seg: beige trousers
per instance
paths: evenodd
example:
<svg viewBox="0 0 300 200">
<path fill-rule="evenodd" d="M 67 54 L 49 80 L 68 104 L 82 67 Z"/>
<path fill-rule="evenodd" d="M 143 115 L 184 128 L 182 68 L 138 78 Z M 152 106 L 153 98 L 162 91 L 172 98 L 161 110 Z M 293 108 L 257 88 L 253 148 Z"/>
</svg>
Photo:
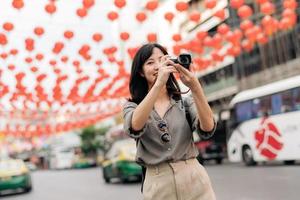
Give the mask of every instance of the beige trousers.
<svg viewBox="0 0 300 200">
<path fill-rule="evenodd" d="M 195 159 L 191 159 L 184 161 L 179 161 L 175 163 L 163 163 L 158 165 L 152 166 L 147 166 L 146 174 L 144 183 L 143 194 L 144 200 L 215 200 L 216 198 L 213 190 L 211 184 L 211 182 L 207 173 L 203 166 Z"/>
</svg>

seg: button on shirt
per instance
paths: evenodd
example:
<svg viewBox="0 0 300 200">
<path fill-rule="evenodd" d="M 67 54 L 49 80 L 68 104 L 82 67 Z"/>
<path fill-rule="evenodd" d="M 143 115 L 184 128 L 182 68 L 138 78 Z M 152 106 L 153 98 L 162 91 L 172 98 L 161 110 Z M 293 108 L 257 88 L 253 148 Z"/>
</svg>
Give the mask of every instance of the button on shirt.
<svg viewBox="0 0 300 200">
<path fill-rule="evenodd" d="M 170 105 L 162 119 L 154 109 L 152 110 L 146 123 L 143 129 L 139 131 L 134 131 L 131 126 L 132 116 L 137 104 L 129 101 L 125 104 L 123 109 L 124 125 L 124 129 L 130 137 L 137 139 L 137 150 L 136 161 L 143 165 L 155 165 L 164 162 L 175 162 L 181 160 L 186 160 L 191 158 L 195 158 L 198 154 L 198 150 L 194 144 L 193 139 L 192 132 L 196 131 L 202 139 L 206 139 L 212 136 L 216 127 L 216 123 L 214 123 L 214 129 L 210 132 L 205 132 L 200 129 L 196 108 L 192 97 L 188 97 L 182 100 L 176 101 L 172 98 Z M 171 135 L 169 143 L 162 141 L 161 136 L 166 132 Z M 159 123 L 165 122 L 167 127 L 165 132 L 159 129 Z M 189 114 L 191 119 L 192 126 L 191 128 L 186 118 L 186 110 Z"/>
</svg>

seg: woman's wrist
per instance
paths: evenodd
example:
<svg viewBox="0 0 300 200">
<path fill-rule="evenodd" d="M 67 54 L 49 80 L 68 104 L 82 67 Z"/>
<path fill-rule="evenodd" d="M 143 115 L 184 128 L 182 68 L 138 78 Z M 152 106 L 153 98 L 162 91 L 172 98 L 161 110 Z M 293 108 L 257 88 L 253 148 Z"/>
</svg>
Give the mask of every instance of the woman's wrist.
<svg viewBox="0 0 300 200">
<path fill-rule="evenodd" d="M 201 91 L 202 89 L 201 85 L 200 84 L 200 83 L 197 78 L 194 78 L 194 79 L 191 85 L 190 86 L 191 91 L 194 92 Z"/>
</svg>

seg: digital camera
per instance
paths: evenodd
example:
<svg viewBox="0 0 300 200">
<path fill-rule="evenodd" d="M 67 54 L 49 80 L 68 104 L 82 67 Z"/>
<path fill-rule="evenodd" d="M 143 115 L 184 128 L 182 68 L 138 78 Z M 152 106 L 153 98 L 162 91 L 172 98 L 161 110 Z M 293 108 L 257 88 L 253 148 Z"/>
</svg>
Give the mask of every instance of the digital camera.
<svg viewBox="0 0 300 200">
<path fill-rule="evenodd" d="M 190 54 L 182 53 L 184 54 L 180 54 L 178 57 L 178 58 L 169 59 L 171 60 L 175 63 L 177 63 L 181 65 L 185 68 L 189 70 L 191 62 L 192 62 L 192 59 Z"/>
</svg>

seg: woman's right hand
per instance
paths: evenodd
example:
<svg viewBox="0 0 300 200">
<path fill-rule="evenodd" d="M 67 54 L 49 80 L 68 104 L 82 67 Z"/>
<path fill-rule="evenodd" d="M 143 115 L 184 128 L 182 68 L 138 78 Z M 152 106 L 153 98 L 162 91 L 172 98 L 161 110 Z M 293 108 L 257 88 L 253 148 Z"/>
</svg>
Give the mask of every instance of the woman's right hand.
<svg viewBox="0 0 300 200">
<path fill-rule="evenodd" d="M 175 63 L 174 62 L 170 60 L 170 56 L 168 55 L 166 55 L 162 57 L 160 63 L 158 64 L 158 68 L 157 77 L 155 83 L 156 85 L 161 87 L 166 85 L 166 83 L 171 73 L 175 73 L 178 72 L 176 68 L 174 67 Z"/>
</svg>

